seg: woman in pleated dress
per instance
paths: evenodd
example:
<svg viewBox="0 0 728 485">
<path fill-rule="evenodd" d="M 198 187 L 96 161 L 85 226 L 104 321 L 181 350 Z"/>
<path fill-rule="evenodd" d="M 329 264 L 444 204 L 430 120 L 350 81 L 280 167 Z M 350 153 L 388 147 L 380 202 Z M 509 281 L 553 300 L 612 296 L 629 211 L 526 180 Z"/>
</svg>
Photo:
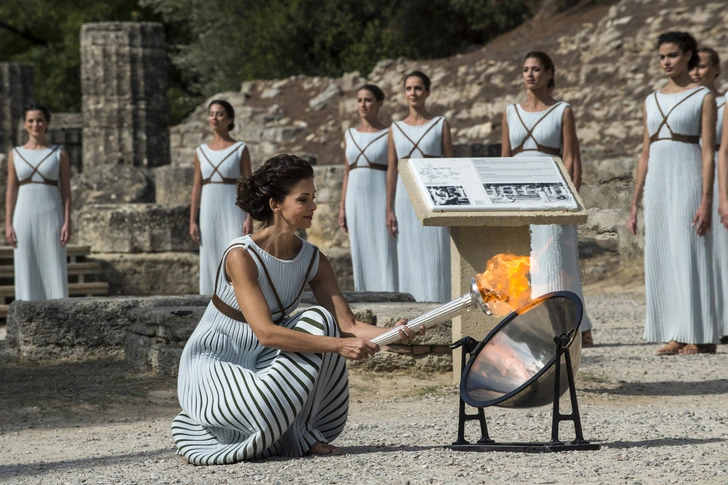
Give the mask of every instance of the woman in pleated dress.
<svg viewBox="0 0 728 485">
<path fill-rule="evenodd" d="M 528 53 L 524 59 L 522 75 L 526 90 L 526 100 L 520 104 L 509 105 L 503 115 L 502 157 L 560 157 L 575 184 L 579 184 L 581 179 L 581 167 L 578 142 L 576 135 L 574 114 L 568 103 L 555 100 L 550 94 L 555 85 L 555 66 L 547 54 L 538 51 Z M 530 226 L 531 238 L 531 274 L 532 296 L 536 297 L 550 292 L 567 290 L 577 294 L 583 301 L 583 293 L 578 260 L 578 234 L 576 224 L 562 225 L 534 225 Z M 591 318 L 585 313 L 581 325 L 583 346 L 593 346 Z"/>
<path fill-rule="evenodd" d="M 687 32 L 669 32 L 659 36 L 657 43 L 660 64 L 667 77 L 665 87 L 647 96 L 644 107 L 644 132 L 642 153 L 638 165 L 634 196 L 627 225 L 633 233 L 637 233 L 638 206 L 644 194 L 646 311 L 645 340 L 668 343 L 656 352 L 661 355 L 707 353 L 715 353 L 718 337 L 718 328 L 713 287 L 712 237 L 705 237 L 711 228 L 713 196 L 716 111 L 715 98 L 709 89 L 691 81 L 689 71 L 699 63 L 696 40 Z"/>
<path fill-rule="evenodd" d="M 398 175 L 397 164 L 400 159 L 440 157 L 446 158 L 453 156 L 450 128 L 444 117 L 431 115 L 426 107 L 426 101 L 430 94 L 430 78 L 420 71 L 414 71 L 406 75 L 404 82 L 405 95 L 409 108 L 409 113 L 403 120 L 395 122 L 389 127 L 388 142 L 388 155 L 386 223 L 391 235 L 396 238 L 399 291 L 409 293 L 419 302 L 445 302 L 451 300 L 450 243 L 447 227 L 424 227 L 417 217 L 402 181 Z"/>
<path fill-rule="evenodd" d="M 331 264 L 317 247 L 296 236 L 296 230 L 309 228 L 316 208 L 313 170 L 306 161 L 292 155 L 281 155 L 271 159 L 238 185 L 237 205 L 265 226 L 254 234 L 233 239 L 223 254 L 218 267 L 213 298 L 182 354 L 179 372 L 178 393 L 182 411 L 172 422 L 172 436 L 179 452 L 188 462 L 198 465 L 223 464 L 274 456 L 298 457 L 307 454 L 335 454 L 340 450 L 329 443 L 342 432 L 347 418 L 349 395 L 345 359 L 364 359 L 377 352 L 380 348 L 369 340 L 387 331 L 356 320 L 340 291 Z M 308 283 L 320 305 L 292 314 L 299 304 L 303 288 Z M 415 336 L 411 329 L 402 326 L 400 337 L 406 342 Z"/>
<path fill-rule="evenodd" d="M 716 147 L 715 162 L 716 166 L 714 188 L 712 227 L 711 231 L 713 246 L 714 274 L 714 291 L 720 337 L 728 336 L 728 230 L 721 224 L 720 205 L 720 197 L 721 191 L 719 185 L 720 174 L 718 169 L 719 153 L 721 145 L 725 107 L 725 96 L 720 94 L 716 88 L 715 81 L 720 73 L 720 59 L 718 54 L 714 49 L 707 47 L 698 48 L 699 63 L 689 73 L 694 82 L 708 88 L 715 98 L 717 110 L 716 139 Z"/>
<path fill-rule="evenodd" d="M 379 110 L 384 100 L 384 93 L 378 86 L 369 84 L 361 87 L 357 93 L 357 106 L 361 121 L 357 127 L 348 129 L 345 133 L 344 142 L 346 160 L 341 202 L 338 221 L 341 229 L 349 233 L 355 289 L 359 291 L 398 291 L 395 241 L 390 237 L 385 224 L 386 206 L 386 174 L 388 165 L 387 128 L 379 119 Z"/>
<path fill-rule="evenodd" d="M 24 146 L 13 148 L 8 157 L 8 178 L 6 198 L 6 239 L 14 249 L 15 300 L 38 301 L 68 297 L 66 245 L 71 235 L 71 217 L 70 162 L 67 152 L 60 146 L 47 143 L 45 135 L 52 116 L 44 106 L 32 105 L 25 107 L 23 115 L 24 127 L 30 138 Z"/>
<path fill-rule="evenodd" d="M 208 122 L 213 132 L 213 141 L 196 148 L 195 165 L 190 214 L 190 237 L 200 245 L 200 294 L 209 295 L 213 292 L 217 264 L 229 241 L 238 236 L 252 233 L 254 222 L 235 206 L 236 189 L 238 178 L 251 174 L 251 164 L 249 151 L 245 143 L 233 139 L 229 133 L 234 127 L 234 109 L 226 100 L 215 99 L 208 106 Z"/>
</svg>

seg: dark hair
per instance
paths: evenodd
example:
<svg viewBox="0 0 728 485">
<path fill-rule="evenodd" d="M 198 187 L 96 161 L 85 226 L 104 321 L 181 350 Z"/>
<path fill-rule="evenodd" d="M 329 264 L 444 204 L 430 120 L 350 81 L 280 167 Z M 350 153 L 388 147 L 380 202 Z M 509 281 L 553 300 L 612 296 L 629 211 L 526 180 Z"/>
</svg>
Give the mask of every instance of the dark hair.
<svg viewBox="0 0 728 485">
<path fill-rule="evenodd" d="M 411 77 L 417 77 L 421 79 L 425 87 L 426 91 L 430 91 L 431 82 L 430 78 L 425 74 L 419 70 L 415 70 L 407 74 L 404 78 L 403 83 L 406 84 L 407 79 Z"/>
<path fill-rule="evenodd" d="M 675 31 L 671 31 L 659 35 L 657 42 L 657 48 L 666 43 L 672 43 L 678 46 L 684 54 L 691 51 L 692 55 L 688 62 L 688 69 L 694 69 L 699 64 L 698 47 L 697 42 L 693 36 L 687 32 Z"/>
<path fill-rule="evenodd" d="M 221 99 L 215 99 L 210 102 L 208 106 L 208 112 L 211 107 L 216 104 L 223 107 L 228 117 L 234 120 L 235 118 L 235 112 L 232 106 L 228 101 Z M 231 122 L 228 126 L 229 131 L 235 127 L 234 122 Z"/>
<path fill-rule="evenodd" d="M 274 214 L 269 204 L 270 199 L 280 203 L 289 195 L 294 186 L 302 180 L 314 178 L 314 173 L 310 164 L 298 156 L 286 154 L 281 154 L 268 160 L 259 168 L 249 176 L 241 179 L 238 183 L 236 205 L 251 216 L 255 220 L 263 222 L 266 227 Z"/>
<path fill-rule="evenodd" d="M 24 122 L 26 119 L 27 113 L 31 111 L 40 111 L 43 115 L 47 123 L 50 123 L 51 119 L 51 114 L 49 110 L 45 106 L 38 104 L 30 104 L 24 106 L 22 116 Z"/>
<path fill-rule="evenodd" d="M 711 64 L 715 66 L 720 66 L 720 58 L 717 52 L 713 49 L 709 47 L 701 47 L 697 50 L 698 54 L 703 53 L 708 54 Z"/>
<path fill-rule="evenodd" d="M 370 91 L 374 96 L 376 100 L 380 102 L 384 101 L 385 97 L 385 93 L 376 85 L 372 84 L 365 84 L 360 87 L 357 91 L 366 90 Z"/>
<path fill-rule="evenodd" d="M 532 58 L 537 59 L 542 66 L 545 71 L 551 71 L 552 75 L 551 79 L 547 83 L 547 88 L 555 88 L 555 66 L 551 58 L 545 52 L 539 51 L 532 51 L 527 53 L 525 57 L 523 63 L 527 60 Z"/>
</svg>

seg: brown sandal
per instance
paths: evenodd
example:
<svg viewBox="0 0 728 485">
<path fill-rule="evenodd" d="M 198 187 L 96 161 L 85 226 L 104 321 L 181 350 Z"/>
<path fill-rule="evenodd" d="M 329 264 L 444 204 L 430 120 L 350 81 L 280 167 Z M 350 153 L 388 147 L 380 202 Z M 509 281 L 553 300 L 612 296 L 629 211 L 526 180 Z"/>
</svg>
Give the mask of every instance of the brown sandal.
<svg viewBox="0 0 728 485">
<path fill-rule="evenodd" d="M 591 330 L 581 332 L 582 348 L 586 348 L 593 347 L 594 343 Z"/>
<path fill-rule="evenodd" d="M 681 354 L 687 355 L 704 354 L 715 354 L 717 349 L 716 344 L 688 344 L 678 351 Z"/>
<path fill-rule="evenodd" d="M 669 341 L 665 346 L 661 348 L 656 351 L 657 355 L 675 355 L 681 352 L 685 345 L 674 341 Z"/>
</svg>

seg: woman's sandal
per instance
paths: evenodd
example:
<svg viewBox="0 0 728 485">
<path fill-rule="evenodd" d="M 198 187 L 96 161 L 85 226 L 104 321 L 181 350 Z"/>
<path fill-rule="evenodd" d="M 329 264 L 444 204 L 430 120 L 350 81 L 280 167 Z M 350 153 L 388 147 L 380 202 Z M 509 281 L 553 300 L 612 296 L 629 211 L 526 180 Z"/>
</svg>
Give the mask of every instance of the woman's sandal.
<svg viewBox="0 0 728 485">
<path fill-rule="evenodd" d="M 582 347 L 583 348 L 589 348 L 594 346 L 594 343 L 592 334 L 591 330 L 588 330 L 581 333 Z"/>
<path fill-rule="evenodd" d="M 661 348 L 656 351 L 657 355 L 676 355 L 681 352 L 685 345 L 674 341 L 669 341 L 665 346 Z"/>
<path fill-rule="evenodd" d="M 715 354 L 717 349 L 716 344 L 688 344 L 678 351 L 681 354 L 687 355 L 702 354 Z"/>
<path fill-rule="evenodd" d="M 327 456 L 330 455 L 337 455 L 341 454 L 341 449 L 333 445 L 326 443 L 320 442 L 316 442 L 311 447 L 306 454 L 307 455 Z"/>
</svg>

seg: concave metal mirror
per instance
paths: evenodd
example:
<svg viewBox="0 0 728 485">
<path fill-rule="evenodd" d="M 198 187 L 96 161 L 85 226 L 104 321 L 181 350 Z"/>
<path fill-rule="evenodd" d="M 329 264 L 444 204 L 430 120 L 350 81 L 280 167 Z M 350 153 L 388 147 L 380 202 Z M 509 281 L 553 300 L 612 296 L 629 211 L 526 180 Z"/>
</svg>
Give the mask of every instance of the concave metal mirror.
<svg viewBox="0 0 728 485">
<path fill-rule="evenodd" d="M 460 386 L 461 397 L 468 404 L 474 407 L 498 406 L 512 408 L 530 408 L 551 404 L 554 400 L 555 363 L 557 358 L 565 358 L 555 350 L 557 345 L 554 338 L 566 334 L 571 341 L 567 343 L 574 374 L 578 371 L 581 354 L 581 343 L 579 328 L 583 314 L 583 306 L 579 298 L 571 292 L 553 292 L 540 297 L 505 317 L 473 351 L 462 375 Z M 566 366 L 560 365 L 559 397 L 563 394 L 569 387 Z"/>
</svg>

